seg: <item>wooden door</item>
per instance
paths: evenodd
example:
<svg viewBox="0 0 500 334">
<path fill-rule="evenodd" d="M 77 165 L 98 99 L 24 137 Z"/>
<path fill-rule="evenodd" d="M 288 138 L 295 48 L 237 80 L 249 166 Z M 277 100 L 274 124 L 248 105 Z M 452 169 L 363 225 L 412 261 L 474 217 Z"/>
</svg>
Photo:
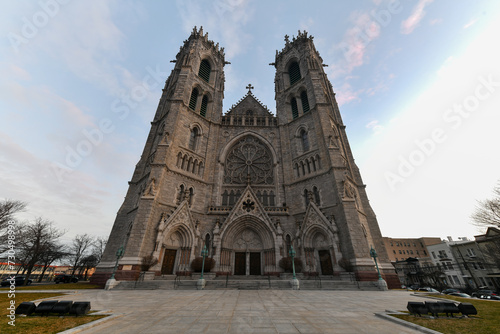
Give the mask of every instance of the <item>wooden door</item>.
<svg viewBox="0 0 500 334">
<path fill-rule="evenodd" d="M 173 274 L 177 250 L 168 249 L 164 249 L 164 256 L 163 260 L 162 271 L 161 270 L 162 275 L 168 275 Z"/>
<path fill-rule="evenodd" d="M 328 250 L 319 250 L 318 253 L 320 261 L 321 271 L 322 275 L 333 275 L 333 268 L 330 253 Z"/>
<path fill-rule="evenodd" d="M 250 253 L 250 275 L 261 275 L 261 256 L 260 252 L 253 252 L 255 253 Z"/>
<path fill-rule="evenodd" d="M 235 260 L 234 271 L 234 275 L 246 275 L 246 253 L 244 252 L 235 252 Z"/>
</svg>

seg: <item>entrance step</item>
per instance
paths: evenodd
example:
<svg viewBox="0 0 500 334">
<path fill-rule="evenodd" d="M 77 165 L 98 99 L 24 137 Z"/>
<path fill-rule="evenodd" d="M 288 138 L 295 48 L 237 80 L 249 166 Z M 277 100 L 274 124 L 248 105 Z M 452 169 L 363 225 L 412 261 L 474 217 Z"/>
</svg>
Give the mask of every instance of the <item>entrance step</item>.
<svg viewBox="0 0 500 334">
<path fill-rule="evenodd" d="M 270 289 L 281 290 L 287 290 L 292 288 L 290 279 L 280 279 L 276 277 L 269 279 L 265 276 L 255 277 L 247 277 L 243 278 L 236 276 L 236 278 L 230 276 L 228 279 L 224 276 L 211 280 L 206 280 L 205 290 L 219 290 L 223 289 L 232 290 L 266 290 Z M 144 281 L 121 281 L 114 289 L 121 290 L 135 289 L 140 290 L 154 290 L 158 289 L 163 290 L 197 290 L 197 280 L 190 277 L 181 277 L 181 279 L 159 279 Z M 326 279 L 306 279 L 300 280 L 300 290 L 346 290 L 350 291 L 357 290 L 368 290 L 375 291 L 379 289 L 375 282 L 366 282 Z"/>
</svg>

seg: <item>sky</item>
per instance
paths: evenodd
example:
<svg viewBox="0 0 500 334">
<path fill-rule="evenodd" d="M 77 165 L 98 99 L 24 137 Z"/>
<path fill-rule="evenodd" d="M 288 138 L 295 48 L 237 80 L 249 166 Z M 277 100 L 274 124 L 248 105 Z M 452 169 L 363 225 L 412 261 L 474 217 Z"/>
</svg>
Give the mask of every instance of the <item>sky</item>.
<svg viewBox="0 0 500 334">
<path fill-rule="evenodd" d="M 198 1 L 39 0 L 4 3 L 0 16 L 0 197 L 24 201 L 29 207 L 17 218 L 28 221 L 40 216 L 53 221 L 65 234 L 66 241 L 82 233 L 107 237 L 126 193 L 135 165 L 139 161 L 164 83 L 173 67 L 171 62 L 194 26 L 202 26 L 211 39 L 225 48 L 226 60 L 224 112 L 246 94 L 246 84 L 252 83 L 254 95 L 274 112 L 274 67 L 267 64 L 274 62 L 275 52 L 283 48 L 285 35 L 296 36 L 298 30 L 307 30 L 328 67 L 324 68 L 333 86 L 351 146 L 383 235 L 390 237 L 471 237 L 483 232 L 470 223 L 477 200 L 491 197 L 493 188 L 500 178 L 499 132 L 500 116 L 500 48 L 497 34 L 500 29 L 500 1 L 393 1 L 293 1 L 228 0 Z"/>
</svg>

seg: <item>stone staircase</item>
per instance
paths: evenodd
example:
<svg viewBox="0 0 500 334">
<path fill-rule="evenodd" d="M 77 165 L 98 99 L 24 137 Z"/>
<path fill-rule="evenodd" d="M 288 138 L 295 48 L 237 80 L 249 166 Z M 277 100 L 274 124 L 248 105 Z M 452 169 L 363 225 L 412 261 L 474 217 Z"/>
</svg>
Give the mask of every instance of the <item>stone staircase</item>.
<svg viewBox="0 0 500 334">
<path fill-rule="evenodd" d="M 206 281 L 205 290 L 267 290 L 271 289 L 276 290 L 287 290 L 292 288 L 291 283 L 291 277 L 287 276 L 281 278 L 273 276 L 232 276 L 206 277 Z M 122 290 L 132 289 L 143 290 L 196 290 L 197 286 L 198 276 L 185 276 L 166 275 L 157 277 L 153 280 L 135 281 L 122 281 L 113 289 Z M 360 282 L 344 277 L 320 276 L 316 277 L 298 277 L 300 284 L 300 290 L 353 290 L 373 291 L 380 290 L 375 282 Z"/>
</svg>

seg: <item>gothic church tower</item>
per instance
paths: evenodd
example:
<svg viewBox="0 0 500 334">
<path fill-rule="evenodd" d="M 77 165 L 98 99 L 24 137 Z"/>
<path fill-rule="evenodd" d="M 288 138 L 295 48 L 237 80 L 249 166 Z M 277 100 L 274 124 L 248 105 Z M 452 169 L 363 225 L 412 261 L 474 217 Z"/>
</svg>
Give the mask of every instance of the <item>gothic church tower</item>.
<svg viewBox="0 0 500 334">
<path fill-rule="evenodd" d="M 247 93 L 223 115 L 224 69 L 226 63 L 224 50 L 195 28 L 176 56 L 175 65 L 166 82 L 143 153 L 130 182 L 128 193 L 118 213 L 102 260 L 92 280 L 103 283 L 111 274 L 116 260 L 115 252 L 122 246 L 124 250 L 116 275 L 116 280 L 136 280 L 141 270 L 141 261 L 148 256 L 158 259 L 158 263 L 149 269 L 159 278 L 192 272 L 191 264 L 205 246 L 215 263 L 214 272 L 225 275 L 280 275 L 284 270 L 279 264 L 293 246 L 303 264 L 302 271 L 305 275 L 336 275 L 348 271 L 354 271 L 358 280 L 375 281 L 378 277 L 369 253 L 371 245 L 377 250 L 382 271 L 390 287 L 399 282 L 387 257 L 376 218 L 369 204 L 361 177 L 353 158 L 332 87 L 325 74 L 321 57 L 314 47 L 312 36 L 303 31 L 291 40 L 286 36 L 284 50 L 275 53 L 275 69 L 276 116 L 253 95 L 249 84 Z"/>
</svg>

